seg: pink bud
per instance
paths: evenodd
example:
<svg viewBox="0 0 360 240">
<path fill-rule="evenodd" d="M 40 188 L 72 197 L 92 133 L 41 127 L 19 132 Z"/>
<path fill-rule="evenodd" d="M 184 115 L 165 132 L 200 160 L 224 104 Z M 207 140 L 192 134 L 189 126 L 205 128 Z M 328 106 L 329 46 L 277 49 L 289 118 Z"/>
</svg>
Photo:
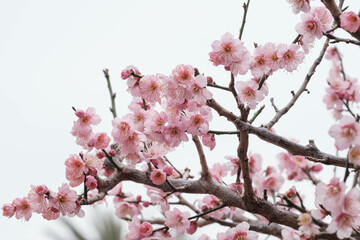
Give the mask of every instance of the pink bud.
<svg viewBox="0 0 360 240">
<path fill-rule="evenodd" d="M 156 166 L 160 163 L 159 162 L 157 159 L 152 159 L 151 161 L 155 167 Z"/>
<path fill-rule="evenodd" d="M 93 168 L 90 168 L 88 172 L 91 176 L 96 176 L 97 174 L 97 169 Z"/>
<path fill-rule="evenodd" d="M 101 151 L 102 152 L 98 152 L 97 155 L 98 158 L 101 159 L 105 157 L 105 153 Z"/>
<path fill-rule="evenodd" d="M 186 229 L 186 232 L 191 235 L 195 233 L 197 230 L 198 224 L 197 226 L 197 221 L 190 221 L 190 225 L 189 228 Z"/>
<path fill-rule="evenodd" d="M 82 118 L 86 115 L 85 114 L 84 110 L 80 109 L 78 109 L 75 113 L 76 116 L 80 118 Z"/>
<path fill-rule="evenodd" d="M 109 155 L 113 157 L 114 156 L 116 155 L 116 151 L 113 149 L 111 149 L 108 153 Z"/>
<path fill-rule="evenodd" d="M 48 192 L 48 188 L 44 185 L 40 185 L 36 187 L 35 190 L 37 194 L 42 195 L 47 193 Z"/>
<path fill-rule="evenodd" d="M 207 83 L 210 84 L 215 84 L 215 83 L 212 77 L 208 76 L 207 79 Z"/>
<path fill-rule="evenodd" d="M 121 78 L 124 80 L 128 79 L 133 73 L 133 70 L 131 69 L 124 69 L 121 73 Z"/>
<path fill-rule="evenodd" d="M 168 176 L 172 175 L 173 169 L 173 167 L 171 166 L 167 166 L 163 169 L 163 173 L 164 171 Z"/>
<path fill-rule="evenodd" d="M 310 171 L 319 172 L 323 169 L 323 168 L 322 164 L 318 163 L 316 163 L 311 167 Z"/>
<path fill-rule="evenodd" d="M 139 194 L 136 198 L 136 201 L 140 202 L 142 198 L 141 194 L 140 196 Z"/>
<path fill-rule="evenodd" d="M 85 184 L 87 188 L 91 189 L 92 190 L 96 188 L 97 186 L 97 180 L 92 176 L 87 176 L 86 179 L 86 184 Z"/>
<path fill-rule="evenodd" d="M 139 231 L 142 236 L 150 236 L 152 234 L 153 230 L 153 229 L 152 225 L 148 222 L 143 222 L 140 226 Z"/>
<path fill-rule="evenodd" d="M 143 201 L 143 206 L 145 207 L 149 207 L 150 203 L 147 201 Z"/>
<path fill-rule="evenodd" d="M 292 198 L 295 196 L 296 192 L 296 191 L 295 187 L 291 187 L 285 194 L 286 197 L 291 199 Z"/>
</svg>

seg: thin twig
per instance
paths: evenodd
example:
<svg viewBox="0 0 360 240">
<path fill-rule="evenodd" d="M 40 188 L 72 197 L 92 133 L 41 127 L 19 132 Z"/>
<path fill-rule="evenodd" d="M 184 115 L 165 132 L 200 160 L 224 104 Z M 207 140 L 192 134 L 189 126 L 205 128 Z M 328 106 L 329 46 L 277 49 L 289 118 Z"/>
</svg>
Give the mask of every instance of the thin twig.
<svg viewBox="0 0 360 240">
<path fill-rule="evenodd" d="M 102 149 L 102 152 L 104 152 L 107 158 L 114 166 L 118 171 L 122 171 L 122 167 L 118 166 L 113 159 L 106 151 L 107 150 Z"/>
<path fill-rule="evenodd" d="M 329 39 L 327 39 L 324 44 L 322 49 L 318 57 L 313 64 L 309 70 L 309 71 L 304 80 L 303 83 L 296 93 L 287 105 L 282 109 L 278 112 L 276 114 L 273 118 L 265 127 L 269 129 L 276 123 L 280 120 L 280 118 L 290 110 L 302 93 L 306 91 L 307 84 L 308 84 L 311 78 L 315 72 L 317 67 L 320 63 L 322 60 L 327 48 L 328 48 L 329 44 Z"/>
<path fill-rule="evenodd" d="M 166 156 L 164 156 L 166 162 L 168 162 L 179 175 L 181 179 L 182 177 L 183 179 L 183 174 L 172 164 Z"/>
<path fill-rule="evenodd" d="M 243 33 L 246 21 L 247 12 L 249 7 L 250 0 L 248 0 L 246 4 L 245 3 L 243 4 L 244 12 L 242 23 L 240 30 L 239 36 L 239 40 L 243 39 L 242 38 Z"/>
<path fill-rule="evenodd" d="M 348 44 L 352 44 L 360 46 L 360 41 L 349 39 L 337 37 L 329 33 L 324 33 L 324 35 L 333 40 L 329 42 L 332 43 L 330 44 L 342 42 Z"/>
<path fill-rule="evenodd" d="M 109 71 L 108 69 L 104 69 L 103 72 L 107 81 L 109 92 L 111 100 L 111 106 L 110 110 L 112 113 L 114 118 L 118 117 L 117 116 L 115 104 L 115 100 L 116 94 L 114 93 L 113 92 L 110 80 Z"/>
<path fill-rule="evenodd" d="M 249 122 L 251 125 L 263 110 L 265 107 L 265 105 L 262 105 L 260 108 L 253 116 L 249 121 Z"/>
<path fill-rule="evenodd" d="M 211 181 L 211 174 L 210 174 L 206 159 L 202 146 L 202 145 L 200 141 L 198 136 L 193 136 L 192 139 L 195 144 L 200 160 L 201 167 L 202 169 L 201 174 L 201 178 L 208 181 Z"/>
<path fill-rule="evenodd" d="M 222 86 L 215 84 L 207 84 L 208 87 L 211 87 L 220 89 L 228 91 L 229 91 L 231 90 L 227 87 Z"/>
</svg>

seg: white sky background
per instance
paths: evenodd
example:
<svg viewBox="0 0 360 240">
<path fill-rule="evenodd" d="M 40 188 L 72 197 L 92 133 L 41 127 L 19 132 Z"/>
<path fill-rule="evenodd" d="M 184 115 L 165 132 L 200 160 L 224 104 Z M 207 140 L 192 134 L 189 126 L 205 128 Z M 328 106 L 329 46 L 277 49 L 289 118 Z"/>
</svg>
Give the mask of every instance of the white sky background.
<svg viewBox="0 0 360 240">
<path fill-rule="evenodd" d="M 81 151 L 70 132 L 75 116 L 71 106 L 84 109 L 93 105 L 103 121 L 94 131 L 111 131 L 110 100 L 102 69 L 109 68 L 114 91 L 117 93 L 117 110 L 119 117 L 127 112 L 127 104 L 131 97 L 126 91 L 126 82 L 120 79 L 121 70 L 131 64 L 137 66 L 143 74 L 162 73 L 168 75 L 177 64 L 190 64 L 199 68 L 200 72 L 212 77 L 220 85 L 228 85 L 229 74 L 220 67 L 215 67 L 208 60 L 212 42 L 228 32 L 238 35 L 243 13 L 242 1 L 159 1 L 98 1 L 86 0 L 74 1 L 16 0 L 10 1 L 0 0 L 0 133 L 1 167 L 0 182 L 1 190 L 0 205 L 27 194 L 31 185 L 45 184 L 54 190 L 66 181 L 64 163 L 69 154 Z M 335 154 L 333 143 L 327 132 L 333 121 L 322 100 L 330 62 L 325 60 L 318 69 L 308 87 L 311 93 L 303 95 L 292 110 L 274 127 L 277 133 L 286 137 L 294 137 L 304 144 L 313 138 L 318 148 L 326 152 Z M 261 44 L 268 42 L 289 43 L 296 37 L 295 26 L 300 20 L 300 15 L 294 15 L 286 1 L 252 0 L 243 37 L 246 46 L 252 51 L 254 42 Z M 290 91 L 298 88 L 322 46 L 323 39 L 317 42 L 299 69 L 292 74 L 279 71 L 268 79 L 270 94 L 260 105 L 266 104 L 266 108 L 256 121 L 255 125 L 268 122 L 274 114 L 269 99 L 273 96 L 278 107 L 283 107 L 291 97 Z M 0 217 L 0 231 L 2 239 L 50 239 L 46 234 L 47 229 L 61 230 L 59 223 L 46 221 L 36 216 L 27 222 Z M 189 142 L 168 156 L 178 168 L 191 167 L 193 175 L 199 171 L 199 165 L 194 146 Z M 224 160 L 224 155 L 236 155 L 236 137 L 218 136 L 218 146 L 208 157 L 209 165 Z M 344 66 L 347 74 L 358 78 L 359 64 L 356 57 L 360 52 L 359 48 L 341 44 L 340 49 L 344 54 Z M 275 163 L 275 156 L 282 149 L 265 144 L 252 137 L 249 149 L 255 153 L 262 153 L 265 165 Z M 235 106 L 231 97 L 227 97 L 221 90 L 212 90 L 216 100 L 230 109 Z M 214 113 L 215 119 L 210 128 L 216 130 L 234 130 Z M 345 1 L 356 13 L 360 8 L 360 1 Z M 75 218 L 75 222 L 84 226 L 92 220 L 90 215 L 84 219 Z M 332 173 L 329 172 L 323 179 L 329 179 Z M 206 232 L 218 230 L 207 227 Z M 343 170 L 339 169 L 338 173 L 343 175 Z M 243 81 L 249 77 L 241 77 Z"/>
</svg>

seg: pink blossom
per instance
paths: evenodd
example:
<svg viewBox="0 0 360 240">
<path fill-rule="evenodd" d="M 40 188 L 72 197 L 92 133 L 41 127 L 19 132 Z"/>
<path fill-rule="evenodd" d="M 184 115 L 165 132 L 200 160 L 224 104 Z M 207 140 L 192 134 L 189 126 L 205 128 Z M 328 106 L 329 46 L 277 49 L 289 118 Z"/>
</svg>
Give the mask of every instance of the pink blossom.
<svg viewBox="0 0 360 240">
<path fill-rule="evenodd" d="M 16 209 L 14 205 L 12 204 L 4 204 L 2 207 L 3 212 L 3 216 L 5 216 L 11 218 L 15 213 Z"/>
<path fill-rule="evenodd" d="M 156 132 L 160 133 L 163 132 L 164 129 L 167 122 L 167 116 L 166 112 L 160 112 L 160 113 L 155 110 L 150 109 L 148 113 L 144 123 L 145 129 L 148 129 L 152 131 L 152 132 Z"/>
<path fill-rule="evenodd" d="M 322 32 L 326 32 L 332 28 L 332 24 L 333 18 L 329 10 L 323 6 L 319 6 L 321 7 L 315 7 L 311 8 L 310 13 L 311 14 L 319 20 L 320 24 L 320 29 Z"/>
<path fill-rule="evenodd" d="M 190 227 L 190 222 L 188 219 L 189 216 L 190 218 L 190 213 L 188 212 L 180 212 L 180 210 L 176 208 L 175 208 L 171 211 L 166 211 L 165 213 L 166 219 L 164 225 L 170 228 L 174 228 L 175 229 L 178 236 L 180 236 L 184 235 L 186 229 Z"/>
<path fill-rule="evenodd" d="M 201 133 L 207 133 L 209 129 L 209 120 L 212 120 L 208 118 L 212 116 L 204 116 L 200 114 L 190 114 L 190 113 L 185 117 L 185 121 L 187 124 L 187 132 L 190 134 L 194 135 L 198 135 Z"/>
<path fill-rule="evenodd" d="M 271 42 L 264 44 L 264 47 L 267 57 L 269 61 L 269 64 L 272 70 L 275 71 L 283 67 L 283 58 L 280 57 L 278 51 L 283 47 L 285 47 L 286 49 L 287 45 L 285 44 L 280 44 L 277 46 L 273 43 L 269 43 Z"/>
<path fill-rule="evenodd" d="M 124 218 L 129 216 L 132 218 L 135 216 L 140 214 L 140 209 L 138 208 L 142 206 L 139 204 L 132 204 L 125 202 L 119 202 L 115 204 L 115 215 L 120 218 Z"/>
<path fill-rule="evenodd" d="M 270 59 L 267 51 L 268 49 L 261 45 L 260 45 L 255 49 L 254 54 L 255 55 L 253 61 L 251 65 L 251 71 L 252 75 L 256 78 L 260 78 L 264 75 L 270 74 L 271 66 L 273 63 Z"/>
<path fill-rule="evenodd" d="M 234 59 L 230 65 L 229 64 L 229 69 L 234 76 L 239 75 L 237 74 L 245 75 L 248 71 L 253 60 L 253 58 L 250 54 L 250 53 L 243 44 L 241 41 L 241 49 L 240 54 L 241 52 L 241 58 L 237 60 Z"/>
<path fill-rule="evenodd" d="M 356 32 L 359 29 L 360 25 L 360 20 L 359 16 L 355 13 L 351 11 L 343 13 L 340 15 L 341 25 L 341 26 L 343 29 L 352 33 Z"/>
<path fill-rule="evenodd" d="M 305 234 L 311 236 L 315 235 L 319 233 L 319 226 L 315 225 L 312 221 L 312 218 L 310 214 L 306 213 L 301 213 L 299 217 L 298 218 L 299 226 L 300 224 L 299 230 Z"/>
<path fill-rule="evenodd" d="M 59 210 L 56 209 L 50 206 L 52 205 L 48 204 L 46 209 L 42 212 L 42 217 L 47 220 L 53 220 L 57 219 L 60 215 L 60 214 Z"/>
<path fill-rule="evenodd" d="M 87 176 L 86 179 L 86 184 L 85 184 L 88 189 L 92 190 L 96 188 L 97 186 L 97 180 L 92 176 Z"/>
<path fill-rule="evenodd" d="M 186 232 L 191 235 L 195 233 L 196 232 L 198 227 L 196 219 L 195 221 L 190 221 L 190 227 L 186 229 Z"/>
<path fill-rule="evenodd" d="M 281 232 L 282 238 L 288 240 L 300 240 L 305 239 L 301 237 L 301 232 L 295 230 L 291 228 L 285 227 L 287 228 L 283 228 Z"/>
<path fill-rule="evenodd" d="M 206 236 L 208 235 L 203 234 L 197 239 L 200 240 L 211 240 L 210 237 Z"/>
<path fill-rule="evenodd" d="M 54 208 L 60 211 L 63 216 L 69 214 L 73 213 L 77 207 L 75 201 L 76 201 L 78 197 L 75 191 L 70 189 L 69 185 L 68 185 L 64 183 L 61 187 L 58 188 L 59 192 L 57 193 L 51 193 L 49 200 L 49 202 L 53 208 Z"/>
<path fill-rule="evenodd" d="M 214 60 L 215 65 L 221 64 L 225 66 L 228 66 L 233 62 L 239 61 L 241 59 L 241 55 L 243 46 L 243 43 L 239 40 L 234 38 L 232 34 L 227 32 L 221 37 L 221 41 L 217 40 L 213 42 L 211 46 L 212 46 L 213 52 L 210 53 L 211 59 L 212 60 Z"/>
<path fill-rule="evenodd" d="M 335 138 L 335 145 L 337 149 L 342 150 L 349 148 L 352 144 L 356 144 L 360 142 L 360 124 L 356 122 L 354 118 L 350 116 L 344 116 L 340 119 L 340 123 L 332 126 L 329 131 L 329 135 Z"/>
<path fill-rule="evenodd" d="M 35 186 L 34 187 L 32 184 L 31 189 L 28 195 L 28 201 L 31 207 L 33 212 L 40 213 L 47 209 L 48 205 L 47 199 L 45 197 L 45 193 L 48 193 L 48 190 L 46 186 L 45 185 Z"/>
<path fill-rule="evenodd" d="M 71 154 L 69 158 L 65 160 L 66 170 L 66 179 L 70 181 L 70 185 L 73 187 L 80 185 L 83 181 L 84 179 L 85 164 L 83 160 L 77 155 L 73 154 Z"/>
<path fill-rule="evenodd" d="M 296 14 L 300 12 L 300 11 L 304 12 L 308 12 L 310 9 L 310 4 L 309 0 L 288 0 L 288 1 L 292 7 L 293 12 Z"/>
<path fill-rule="evenodd" d="M 310 12 L 306 13 L 301 16 L 302 20 L 302 22 L 296 25 L 296 31 L 300 34 L 304 36 L 305 38 L 313 40 L 315 37 L 319 39 L 322 37 L 322 32 L 325 32 L 331 29 L 332 17 L 330 12 L 324 7 L 314 7 L 316 8 L 312 8 Z"/>
<path fill-rule="evenodd" d="M 301 46 L 294 44 L 289 45 L 291 46 L 281 45 L 281 47 L 279 49 L 278 54 L 281 59 L 282 59 L 282 63 L 281 66 L 282 66 L 289 72 L 293 72 L 291 71 L 296 70 L 298 65 L 302 62 L 305 57 L 304 53 L 302 51 L 298 51 L 300 47 Z"/>
<path fill-rule="evenodd" d="M 29 203 L 27 198 L 25 197 L 23 198 L 16 198 L 13 203 L 13 204 L 15 207 L 16 211 L 16 215 L 15 215 L 17 219 L 19 219 L 23 218 L 27 221 L 31 218 L 32 214 L 32 209 Z"/>
<path fill-rule="evenodd" d="M 96 133 L 92 140 L 94 141 L 93 144 L 93 146 L 97 149 L 105 149 L 109 144 L 111 140 L 107 135 L 106 133 Z"/>
<path fill-rule="evenodd" d="M 279 191 L 280 188 L 284 182 L 284 178 L 278 173 L 273 173 L 267 176 L 266 176 L 263 182 L 263 189 L 268 189 L 268 190 L 276 192 Z"/>
<path fill-rule="evenodd" d="M 165 182 L 166 178 L 166 174 L 161 170 L 159 169 L 155 169 L 151 172 L 150 177 L 150 179 L 154 184 L 159 185 Z"/>
<path fill-rule="evenodd" d="M 135 217 L 132 217 L 132 221 L 128 224 L 128 229 L 129 227 L 130 232 L 125 236 L 127 240 L 139 240 L 141 239 L 141 235 L 139 231 L 140 227 L 141 226 L 140 221 L 137 216 L 133 216 Z"/>
<path fill-rule="evenodd" d="M 355 145 L 354 147 L 350 149 L 348 156 L 349 162 L 354 164 L 355 165 L 359 166 L 360 164 L 360 145 Z"/>
<path fill-rule="evenodd" d="M 127 137 L 121 144 L 123 148 L 122 149 L 124 154 L 134 153 L 138 153 L 143 147 L 143 145 L 142 145 L 146 140 L 146 136 L 142 133 L 138 131 L 133 131 L 132 134 Z"/>
<path fill-rule="evenodd" d="M 191 85 L 190 84 L 189 90 L 191 93 L 192 98 L 196 101 L 195 102 L 201 105 L 202 105 L 206 104 L 206 100 L 208 100 L 212 98 L 212 93 L 206 88 L 207 82 L 207 80 L 205 76 L 203 75 L 199 75 L 195 77 L 195 79 Z"/>
<path fill-rule="evenodd" d="M 142 77 L 140 81 L 139 86 L 141 90 L 141 96 L 147 101 L 153 103 L 157 102 L 161 103 L 161 96 L 162 92 L 163 84 L 159 76 L 155 75 L 148 75 L 143 77 Z"/>
<path fill-rule="evenodd" d="M 140 79 L 139 77 L 135 77 L 133 74 L 141 75 L 141 74 L 137 68 L 131 65 L 127 67 L 126 68 L 126 69 L 122 71 L 122 78 L 127 80 L 128 91 L 130 92 L 133 97 L 137 97 L 140 96 L 140 90 L 139 83 Z"/>
<path fill-rule="evenodd" d="M 258 85 L 256 81 L 251 80 L 246 82 L 240 81 L 236 82 L 235 86 L 237 90 L 238 94 L 238 102 L 241 104 L 247 104 L 247 106 L 251 109 L 255 109 L 258 102 L 262 101 L 265 97 L 261 91 L 257 90 L 258 89 Z"/>
<path fill-rule="evenodd" d="M 253 231 L 249 231 L 249 229 L 250 225 L 246 222 L 243 222 L 239 224 L 234 228 L 231 228 L 226 232 L 230 240 L 231 239 L 241 239 L 252 240 L 256 240 L 258 239 L 258 235 L 257 233 Z"/>
<path fill-rule="evenodd" d="M 113 129 L 111 135 L 112 133 L 112 136 L 116 142 L 120 143 L 122 142 L 131 135 L 133 130 L 131 129 L 131 125 L 129 120 L 130 119 L 126 118 L 121 119 L 117 117 L 112 120 Z"/>
<path fill-rule="evenodd" d="M 210 148 L 210 150 L 213 150 L 216 145 L 215 138 L 214 134 L 208 133 L 204 134 L 201 134 L 202 143 L 206 146 Z"/>
<path fill-rule="evenodd" d="M 164 135 L 163 135 L 165 143 L 170 147 L 176 147 L 181 144 L 180 143 L 184 141 L 188 141 L 188 138 L 186 134 L 185 133 L 185 129 L 183 124 L 181 123 L 177 124 L 172 124 L 165 127 L 164 131 Z"/>
<path fill-rule="evenodd" d="M 341 201 L 345 194 L 345 184 L 338 178 L 332 178 L 329 184 L 325 185 L 325 184 L 321 182 L 317 185 L 315 195 L 316 196 L 315 200 L 315 204 L 318 205 L 322 204 L 326 209 L 332 209 Z"/>
<path fill-rule="evenodd" d="M 222 182 L 222 178 L 226 177 L 230 168 L 225 164 L 215 163 L 213 166 L 213 168 L 209 169 L 210 172 L 215 179 L 220 183 Z"/>
<path fill-rule="evenodd" d="M 94 176 L 96 175 L 97 171 L 100 171 L 103 167 L 104 161 L 101 159 L 96 155 L 90 154 L 85 154 L 83 157 L 83 158 L 85 162 L 85 172 L 86 174 L 90 174 Z M 110 152 L 111 152 L 110 150 L 109 155 L 111 155 Z"/>
<path fill-rule="evenodd" d="M 142 236 L 150 236 L 152 234 L 153 230 L 153 229 L 152 225 L 148 222 L 143 222 L 140 226 L 140 227 L 139 231 Z"/>
<path fill-rule="evenodd" d="M 337 109 L 341 110 L 343 106 L 343 102 L 339 97 L 339 96 L 333 88 L 326 88 L 325 91 L 326 91 L 326 95 L 323 97 L 323 101 L 326 105 L 328 110 L 333 109 Z"/>
<path fill-rule="evenodd" d="M 182 64 L 177 66 L 176 66 L 174 70 L 173 69 L 172 74 L 174 78 L 178 83 L 187 85 L 188 86 L 192 83 L 194 76 L 195 72 L 194 68 L 190 65 L 186 65 Z"/>
</svg>

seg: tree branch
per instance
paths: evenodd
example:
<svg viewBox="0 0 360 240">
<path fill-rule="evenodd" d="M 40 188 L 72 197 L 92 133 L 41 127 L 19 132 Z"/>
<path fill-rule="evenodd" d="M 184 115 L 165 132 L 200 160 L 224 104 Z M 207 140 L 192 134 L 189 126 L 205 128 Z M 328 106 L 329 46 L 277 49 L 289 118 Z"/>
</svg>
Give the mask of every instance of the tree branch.
<svg viewBox="0 0 360 240">
<path fill-rule="evenodd" d="M 285 107 L 278 111 L 274 117 L 265 127 L 269 129 L 274 126 L 273 125 L 279 121 L 281 117 L 289 111 L 293 106 L 302 93 L 307 90 L 306 89 L 307 85 L 315 72 L 317 67 L 320 63 L 322 60 L 327 48 L 328 48 L 329 44 L 329 39 L 327 39 L 324 44 L 322 49 L 318 57 L 313 64 L 309 70 L 309 71 L 304 80 L 301 86 L 293 97 L 290 101 Z"/>
<path fill-rule="evenodd" d="M 198 136 L 193 136 L 192 139 L 195 144 L 200 160 L 201 167 L 202 169 L 201 174 L 201 178 L 207 181 L 211 181 L 211 175 L 208 168 L 206 159 L 201 143 Z"/>
</svg>

